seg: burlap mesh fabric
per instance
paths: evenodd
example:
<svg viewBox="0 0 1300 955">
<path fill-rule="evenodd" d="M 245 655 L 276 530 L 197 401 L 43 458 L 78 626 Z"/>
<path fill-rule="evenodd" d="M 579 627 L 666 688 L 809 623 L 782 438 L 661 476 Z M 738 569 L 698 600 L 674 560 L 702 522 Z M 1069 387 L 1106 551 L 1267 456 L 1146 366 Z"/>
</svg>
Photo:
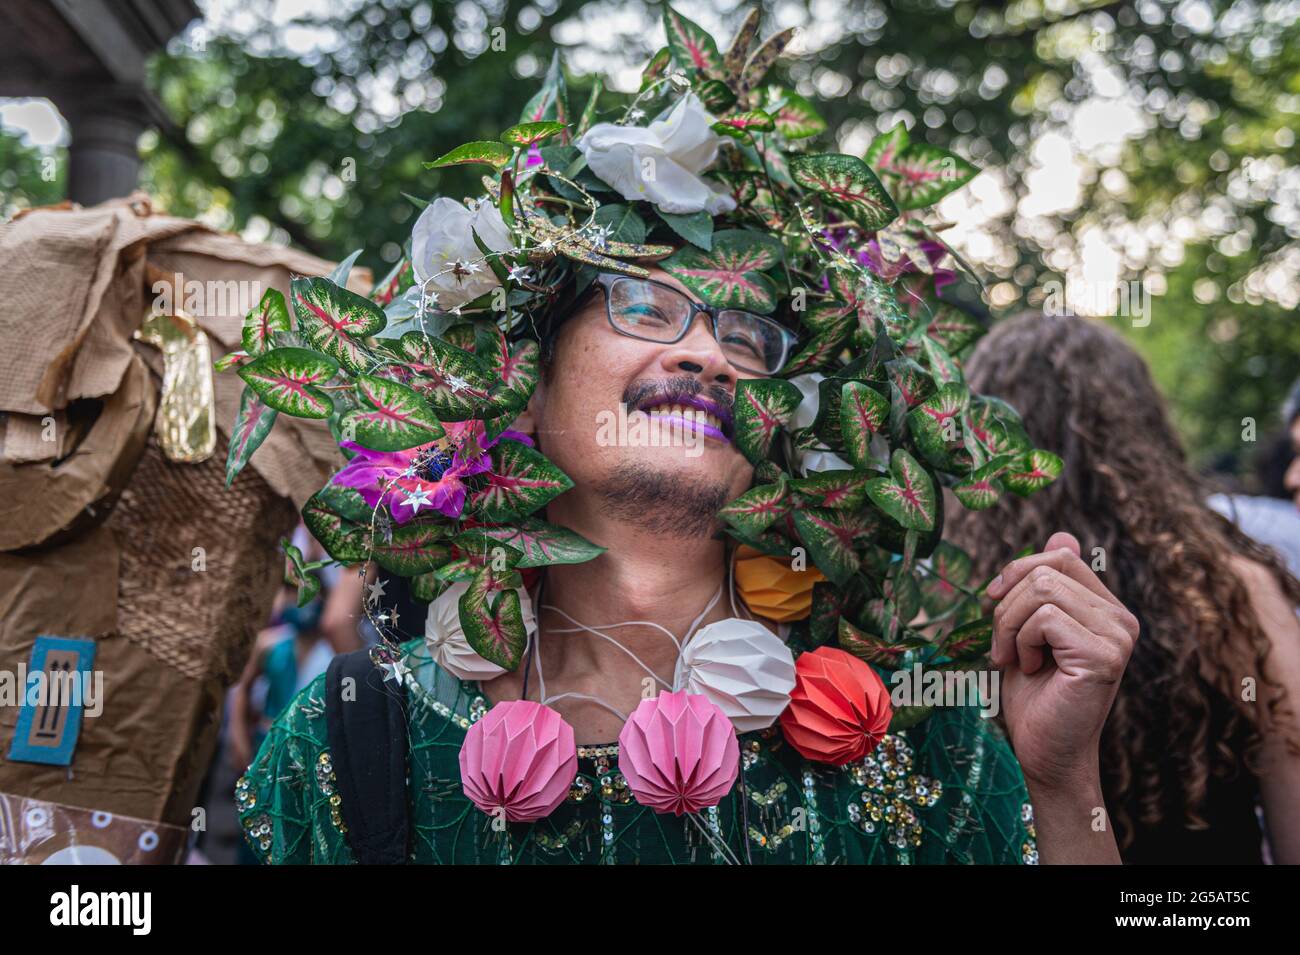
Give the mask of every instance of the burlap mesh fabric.
<svg viewBox="0 0 1300 955">
<path fill-rule="evenodd" d="M 250 647 L 283 575 L 283 558 L 277 542 L 294 528 L 297 514 L 290 502 L 274 492 L 254 468 L 245 469 L 228 489 L 225 485 L 223 456 L 197 464 L 169 463 L 152 435 L 131 483 L 123 493 L 108 523 L 119 539 L 121 554 L 118 622 L 120 634 L 185 675 L 202 681 L 216 677 L 224 686 L 233 683 L 242 670 Z"/>
</svg>

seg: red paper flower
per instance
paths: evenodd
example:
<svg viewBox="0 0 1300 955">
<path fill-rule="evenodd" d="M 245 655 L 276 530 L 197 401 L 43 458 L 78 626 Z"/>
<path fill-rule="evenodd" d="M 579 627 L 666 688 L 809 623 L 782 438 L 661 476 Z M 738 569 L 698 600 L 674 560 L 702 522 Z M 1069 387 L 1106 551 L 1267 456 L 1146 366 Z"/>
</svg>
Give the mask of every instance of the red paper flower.
<svg viewBox="0 0 1300 955">
<path fill-rule="evenodd" d="M 868 664 L 844 651 L 829 646 L 801 654 L 795 661 L 796 681 L 789 705 L 779 718 L 786 740 L 805 758 L 841 766 L 863 758 L 879 744 L 892 719 L 892 708 L 888 692 L 882 680 Z"/>
</svg>

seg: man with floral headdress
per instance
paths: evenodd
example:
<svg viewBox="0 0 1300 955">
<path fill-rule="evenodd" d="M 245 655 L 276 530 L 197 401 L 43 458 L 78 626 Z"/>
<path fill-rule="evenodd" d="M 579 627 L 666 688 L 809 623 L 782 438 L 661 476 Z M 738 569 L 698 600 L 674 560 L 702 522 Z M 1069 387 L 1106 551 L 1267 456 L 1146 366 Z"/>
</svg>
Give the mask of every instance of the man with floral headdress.
<svg viewBox="0 0 1300 955">
<path fill-rule="evenodd" d="M 1118 862 L 1099 790 L 1097 741 L 1138 628 L 1081 559 L 1076 539 L 1062 532 L 981 587 L 962 552 L 940 540 L 945 486 L 963 507 L 985 507 L 1006 490 L 1027 494 L 1051 481 L 1061 462 L 1031 446 L 1012 408 L 966 392 L 958 359 L 979 331 L 933 295 L 951 257 L 921 211 L 975 173 L 963 160 L 890 130 L 861 158 L 788 150 L 825 126 L 801 96 L 759 83 L 789 34 L 755 45 L 755 14 L 724 56 L 702 30 L 667 8 L 668 47 L 651 62 L 642 91 L 616 122 L 593 124 L 598 96 L 574 123 L 558 68 L 502 142 L 467 144 L 439 161 L 488 163 L 487 196 L 470 206 L 439 198 L 423 212 L 413 235 L 410 292 L 374 296 L 388 311 L 318 278 L 294 283 L 295 330 L 240 366 L 253 394 L 272 410 L 335 418 L 351 461 L 304 509 L 305 520 L 335 561 L 378 565 L 366 611 L 386 633 L 395 630 L 383 586 L 397 576 L 430 603 L 424 641 L 384 644 L 362 670 L 344 662 L 304 691 L 280 719 L 236 791 L 249 844 L 269 862 L 565 863 Z M 884 679 L 925 667 L 962 675 L 989 656 L 998 668 L 1003 730 L 970 700 L 918 699 L 894 705 Z M 998 602 L 991 623 L 982 618 L 981 597 Z"/>
</svg>

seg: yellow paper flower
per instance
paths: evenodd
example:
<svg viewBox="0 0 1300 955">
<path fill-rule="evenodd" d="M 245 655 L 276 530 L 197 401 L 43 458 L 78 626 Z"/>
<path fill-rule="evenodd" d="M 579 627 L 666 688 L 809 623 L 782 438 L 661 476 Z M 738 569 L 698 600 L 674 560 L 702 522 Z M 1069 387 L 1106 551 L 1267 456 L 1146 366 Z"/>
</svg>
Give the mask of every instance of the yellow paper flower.
<svg viewBox="0 0 1300 955">
<path fill-rule="evenodd" d="M 774 558 L 742 545 L 737 552 L 735 571 L 736 586 L 747 606 L 756 614 L 777 622 L 789 622 L 806 618 L 810 614 L 813 585 L 827 579 L 813 565 L 802 571 L 792 570 L 790 558 Z"/>
</svg>

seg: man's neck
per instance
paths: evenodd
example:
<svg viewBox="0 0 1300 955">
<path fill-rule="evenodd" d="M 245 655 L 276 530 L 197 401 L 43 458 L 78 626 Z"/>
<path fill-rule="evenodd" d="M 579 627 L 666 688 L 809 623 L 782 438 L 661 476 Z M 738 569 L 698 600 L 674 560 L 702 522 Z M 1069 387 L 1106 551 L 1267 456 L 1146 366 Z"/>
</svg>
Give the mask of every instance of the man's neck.
<svg viewBox="0 0 1300 955">
<path fill-rule="evenodd" d="M 554 502 L 547 518 L 608 549 L 600 557 L 582 564 L 549 566 L 541 603 L 555 607 L 588 627 L 632 621 L 648 621 L 661 625 L 680 640 L 722 585 L 724 591 L 700 625 L 731 616 L 729 597 L 725 590 L 725 543 L 719 539 L 666 536 L 661 529 L 647 530 L 573 502 L 558 508 L 561 499 Z M 561 615 L 539 609 L 547 661 L 577 672 L 623 670 L 630 662 L 626 654 L 608 642 L 587 634 L 556 634 L 563 639 L 546 639 L 547 631 L 574 626 Z M 677 651 L 665 635 L 652 627 L 620 627 L 609 633 L 664 678 L 671 679 Z"/>
</svg>

